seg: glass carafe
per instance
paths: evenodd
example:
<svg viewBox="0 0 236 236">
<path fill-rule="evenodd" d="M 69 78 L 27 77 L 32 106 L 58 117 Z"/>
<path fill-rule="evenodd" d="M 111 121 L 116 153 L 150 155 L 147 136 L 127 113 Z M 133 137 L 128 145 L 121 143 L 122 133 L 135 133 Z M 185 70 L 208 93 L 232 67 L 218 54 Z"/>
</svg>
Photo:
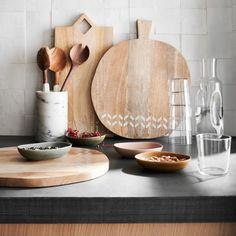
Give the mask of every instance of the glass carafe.
<svg viewBox="0 0 236 236">
<path fill-rule="evenodd" d="M 195 106 L 196 129 L 196 133 L 215 133 L 219 135 L 222 135 L 224 131 L 223 118 L 223 105 L 222 88 L 221 81 L 217 78 L 216 73 L 216 59 L 214 58 L 210 60 L 202 59 L 202 76 L 199 83 L 199 87 L 196 95 Z M 207 75 L 207 71 L 209 71 L 211 75 Z"/>
</svg>

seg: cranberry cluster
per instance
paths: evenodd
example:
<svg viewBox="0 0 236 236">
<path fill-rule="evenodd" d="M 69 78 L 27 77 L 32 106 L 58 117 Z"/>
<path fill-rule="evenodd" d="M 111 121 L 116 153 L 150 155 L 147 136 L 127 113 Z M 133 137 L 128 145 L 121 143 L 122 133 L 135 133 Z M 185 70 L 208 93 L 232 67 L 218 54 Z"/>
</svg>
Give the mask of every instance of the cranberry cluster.
<svg viewBox="0 0 236 236">
<path fill-rule="evenodd" d="M 83 138 L 94 137 L 101 136 L 101 133 L 99 131 L 91 132 L 85 132 L 79 133 L 79 131 L 75 129 L 73 130 L 72 128 L 68 128 L 67 133 L 68 136 L 71 137 L 76 138 L 80 137 L 78 138 Z"/>
<path fill-rule="evenodd" d="M 67 135 L 71 137 L 76 138 L 78 137 L 79 131 L 75 130 L 71 129 L 73 128 L 68 128 L 67 133 Z"/>
</svg>

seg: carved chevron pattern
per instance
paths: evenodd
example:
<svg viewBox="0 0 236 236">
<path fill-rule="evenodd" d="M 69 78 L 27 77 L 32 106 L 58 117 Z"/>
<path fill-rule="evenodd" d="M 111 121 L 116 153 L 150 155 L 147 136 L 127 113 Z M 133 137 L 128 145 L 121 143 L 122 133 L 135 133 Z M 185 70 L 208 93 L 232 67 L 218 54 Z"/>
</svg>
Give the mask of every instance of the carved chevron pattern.
<svg viewBox="0 0 236 236">
<path fill-rule="evenodd" d="M 119 126 L 124 127 L 129 126 L 135 128 L 140 127 L 148 129 L 150 127 L 158 129 L 163 128 L 167 130 L 168 128 L 168 120 L 164 117 L 157 117 L 151 116 L 145 117 L 141 115 L 134 116 L 132 115 L 121 115 L 119 114 L 113 115 L 106 113 L 105 113 L 101 115 L 102 122 L 103 121 L 107 125 L 111 127 Z"/>
</svg>

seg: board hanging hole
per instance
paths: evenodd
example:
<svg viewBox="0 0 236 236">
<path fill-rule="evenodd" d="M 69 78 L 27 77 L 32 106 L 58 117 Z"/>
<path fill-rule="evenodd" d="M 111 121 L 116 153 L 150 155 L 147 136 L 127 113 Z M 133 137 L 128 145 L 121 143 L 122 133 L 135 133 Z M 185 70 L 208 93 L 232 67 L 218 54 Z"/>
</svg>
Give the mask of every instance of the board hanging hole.
<svg viewBox="0 0 236 236">
<path fill-rule="evenodd" d="M 92 27 L 90 23 L 85 19 L 80 23 L 79 28 L 80 32 L 84 34 L 86 34 L 90 29 Z"/>
</svg>

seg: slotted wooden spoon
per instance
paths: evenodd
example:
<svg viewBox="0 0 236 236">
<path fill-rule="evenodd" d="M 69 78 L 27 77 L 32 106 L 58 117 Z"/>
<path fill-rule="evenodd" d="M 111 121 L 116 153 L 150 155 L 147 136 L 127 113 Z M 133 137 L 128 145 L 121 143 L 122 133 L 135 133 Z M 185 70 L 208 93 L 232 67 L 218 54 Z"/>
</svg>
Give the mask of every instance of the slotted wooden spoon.
<svg viewBox="0 0 236 236">
<path fill-rule="evenodd" d="M 82 49 L 82 44 L 75 44 L 71 49 L 70 51 L 71 67 L 69 72 L 62 86 L 60 91 L 65 91 L 67 88 L 69 82 L 71 78 L 72 73 L 74 69 L 85 62 L 89 57 L 90 52 L 88 46 L 86 46 L 83 48 Z"/>
</svg>

